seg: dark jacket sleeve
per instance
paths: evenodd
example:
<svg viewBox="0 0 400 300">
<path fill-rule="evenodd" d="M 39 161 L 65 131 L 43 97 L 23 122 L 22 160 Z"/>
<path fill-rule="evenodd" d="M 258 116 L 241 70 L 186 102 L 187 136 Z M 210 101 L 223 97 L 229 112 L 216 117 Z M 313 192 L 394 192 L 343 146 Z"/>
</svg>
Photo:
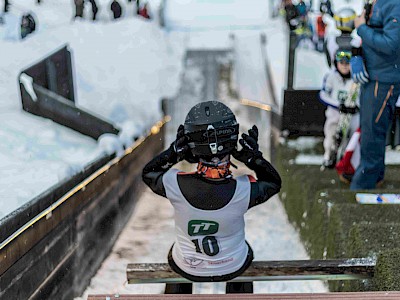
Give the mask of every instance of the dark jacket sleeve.
<svg viewBox="0 0 400 300">
<path fill-rule="evenodd" d="M 148 185 L 153 192 L 164 197 L 166 197 L 165 189 L 163 185 L 162 178 L 165 173 L 175 164 L 177 163 L 177 156 L 172 146 L 152 159 L 143 169 L 142 174 L 142 178 L 144 182 Z"/>
<path fill-rule="evenodd" d="M 249 208 L 260 204 L 265 202 L 274 195 L 280 191 L 282 183 L 280 175 L 272 165 L 271 163 L 266 160 L 262 157 L 260 157 L 246 165 L 255 172 L 257 177 L 257 182 L 251 182 L 251 196 L 249 206 Z"/>
</svg>

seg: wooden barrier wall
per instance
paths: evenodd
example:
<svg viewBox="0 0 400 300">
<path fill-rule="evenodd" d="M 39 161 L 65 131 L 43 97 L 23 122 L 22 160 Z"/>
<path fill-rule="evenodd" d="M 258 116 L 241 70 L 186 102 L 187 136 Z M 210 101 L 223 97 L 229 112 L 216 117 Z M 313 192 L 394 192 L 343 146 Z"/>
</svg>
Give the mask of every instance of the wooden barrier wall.
<svg viewBox="0 0 400 300">
<path fill-rule="evenodd" d="M 25 215 L 30 210 L 26 207 L 21 215 L 26 220 L 20 223 L 8 221 L 6 238 L 1 240 L 0 247 L 0 299 L 71 299 L 81 294 L 84 290 L 104 259 L 109 253 L 119 233 L 130 216 L 144 186 L 141 177 L 142 168 L 154 155 L 162 150 L 163 144 L 163 122 L 152 129 L 152 134 L 145 138 L 138 140 L 132 148 L 127 149 L 124 156 L 120 158 L 111 158 L 64 194 L 56 198 L 53 194 L 45 194 L 47 201 L 36 199 L 35 203 L 40 205 L 31 210 L 31 215 Z M 11 232 L 11 225 L 20 225 Z"/>
</svg>

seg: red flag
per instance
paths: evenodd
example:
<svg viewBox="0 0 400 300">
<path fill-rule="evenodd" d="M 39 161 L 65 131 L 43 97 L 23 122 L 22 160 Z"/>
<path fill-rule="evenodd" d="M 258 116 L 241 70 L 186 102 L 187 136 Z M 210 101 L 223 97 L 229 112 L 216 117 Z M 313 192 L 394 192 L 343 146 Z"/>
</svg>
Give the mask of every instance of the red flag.
<svg viewBox="0 0 400 300">
<path fill-rule="evenodd" d="M 355 172 L 360 162 L 360 128 L 358 128 L 353 134 L 346 147 L 344 155 L 342 159 L 337 163 L 335 167 L 339 175 L 351 175 L 345 177 L 351 177 Z"/>
</svg>

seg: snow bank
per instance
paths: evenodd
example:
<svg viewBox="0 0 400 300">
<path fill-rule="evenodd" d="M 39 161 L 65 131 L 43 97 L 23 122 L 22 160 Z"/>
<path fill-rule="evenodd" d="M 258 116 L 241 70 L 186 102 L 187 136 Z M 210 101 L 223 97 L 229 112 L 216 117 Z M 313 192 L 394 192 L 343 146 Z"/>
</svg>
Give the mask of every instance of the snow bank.
<svg viewBox="0 0 400 300">
<path fill-rule="evenodd" d="M 0 28 L 0 140 L 0 177 L 0 198 L 8 200 L 0 202 L 0 218 L 4 216 L 58 182 L 73 175 L 102 154 L 114 151 L 121 153 L 121 149 L 128 146 L 161 118 L 160 98 L 173 96 L 178 85 L 183 52 L 183 38 L 177 35 L 171 40 L 168 34 L 161 30 L 155 21 L 147 21 L 133 16 L 135 3 L 124 3 L 126 16 L 117 22 L 112 22 L 109 13 L 109 0 L 99 0 L 99 22 L 84 20 L 71 21 L 73 14 L 73 2 L 69 0 L 45 1 L 40 5 L 35 5 L 35 1 L 13 0 L 9 16 L 12 21 Z M 51 121 L 34 116 L 22 111 L 18 78 L 22 70 L 36 63 L 65 45 L 69 45 L 72 53 L 77 105 L 113 123 L 122 130 L 119 136 L 111 136 L 102 137 L 99 144 L 93 140 Z M 18 33 L 12 27 L 18 26 L 19 17 L 26 11 L 31 11 L 38 17 L 38 31 L 23 40 L 18 40 Z M 22 77 L 23 83 L 29 87 L 29 79 Z M 159 1 L 153 0 L 150 4 L 151 10 Z M 88 3 L 85 9 L 91 8 Z M 10 32 L 16 34 L 13 38 Z"/>
</svg>

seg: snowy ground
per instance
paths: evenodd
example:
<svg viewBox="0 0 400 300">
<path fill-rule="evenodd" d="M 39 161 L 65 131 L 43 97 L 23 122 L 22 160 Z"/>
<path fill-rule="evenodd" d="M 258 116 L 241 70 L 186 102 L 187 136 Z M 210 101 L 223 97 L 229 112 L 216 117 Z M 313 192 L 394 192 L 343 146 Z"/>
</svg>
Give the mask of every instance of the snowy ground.
<svg viewBox="0 0 400 300">
<path fill-rule="evenodd" d="M 108 0 L 98 1 L 100 7 L 99 21 L 95 23 L 88 20 L 71 21 L 73 14 L 72 0 L 51 0 L 43 1 L 41 6 L 35 5 L 36 1 L 13 0 L 10 13 L 5 18 L 6 24 L 0 26 L 0 161 L 0 200 L 0 218 L 9 213 L 55 184 L 79 171 L 86 165 L 111 147 L 113 143 L 118 145 L 131 144 L 134 136 L 139 136 L 161 118 L 160 99 L 174 94 L 178 84 L 184 45 L 183 36 L 175 36 L 173 40 L 168 38 L 168 34 L 160 29 L 156 21 L 146 21 L 133 16 L 134 2 L 125 5 L 127 11 L 122 21 L 112 22 L 109 16 Z M 77 105 L 98 115 L 112 122 L 123 131 L 120 136 L 110 140 L 101 139 L 100 143 L 46 119 L 40 118 L 22 111 L 19 93 L 18 76 L 21 71 L 40 60 L 68 42 L 73 55 L 73 60 Z M 16 22 L 24 11 L 33 11 L 38 20 L 38 31 L 22 41 L 18 39 L 18 28 Z"/>
</svg>

